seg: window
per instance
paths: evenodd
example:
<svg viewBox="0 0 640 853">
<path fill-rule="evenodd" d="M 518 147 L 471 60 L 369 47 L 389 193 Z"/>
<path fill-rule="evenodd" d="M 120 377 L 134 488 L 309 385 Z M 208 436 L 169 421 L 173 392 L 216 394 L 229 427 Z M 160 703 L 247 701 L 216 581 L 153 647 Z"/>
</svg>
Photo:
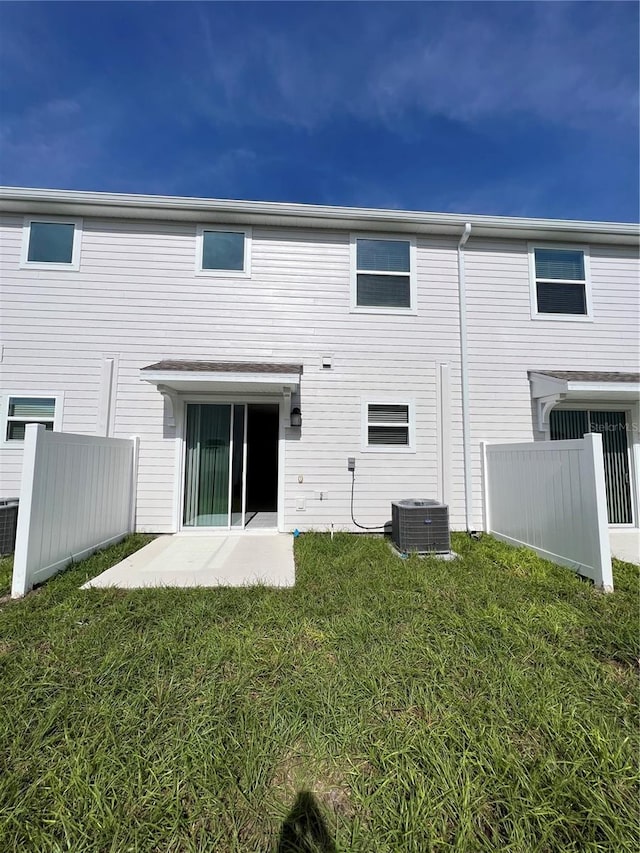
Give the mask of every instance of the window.
<svg viewBox="0 0 640 853">
<path fill-rule="evenodd" d="M 197 260 L 196 273 L 203 275 L 216 275 L 228 277 L 248 277 L 250 273 L 250 257 L 251 233 L 249 229 L 238 229 L 222 227 L 218 228 L 214 226 L 209 227 L 199 226 L 197 233 Z"/>
<path fill-rule="evenodd" d="M 413 404 L 409 402 L 395 403 L 366 401 L 363 405 L 363 449 L 394 450 L 409 450 L 413 448 Z"/>
<path fill-rule="evenodd" d="M 415 313 L 415 243 L 414 239 L 374 238 L 353 236 L 352 241 L 352 307 L 356 310 Z"/>
<path fill-rule="evenodd" d="M 75 270 L 79 269 L 80 240 L 81 236 L 81 220 L 40 219 L 30 218 L 25 220 L 21 265 L 46 269 L 58 269 Z"/>
<path fill-rule="evenodd" d="M 530 246 L 530 258 L 532 282 L 532 313 L 534 317 L 544 316 L 548 318 L 554 315 L 559 319 L 570 317 L 574 319 L 590 318 L 589 260 L 586 248 L 549 246 Z"/>
<path fill-rule="evenodd" d="M 8 399 L 5 434 L 5 441 L 23 441 L 25 436 L 25 427 L 31 423 L 39 423 L 44 425 L 46 430 L 53 430 L 56 423 L 56 397 L 43 397 L 9 396 Z"/>
</svg>

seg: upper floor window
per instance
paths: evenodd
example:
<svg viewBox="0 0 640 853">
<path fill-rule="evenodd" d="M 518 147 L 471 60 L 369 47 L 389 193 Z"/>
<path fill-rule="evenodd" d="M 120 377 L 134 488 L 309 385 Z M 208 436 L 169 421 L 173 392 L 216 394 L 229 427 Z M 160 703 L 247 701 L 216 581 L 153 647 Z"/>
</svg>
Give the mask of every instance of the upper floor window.
<svg viewBox="0 0 640 853">
<path fill-rule="evenodd" d="M 25 219 L 21 265 L 48 269 L 53 268 L 58 269 L 77 270 L 79 266 L 81 227 L 81 220 L 71 220 L 36 218 Z"/>
<path fill-rule="evenodd" d="M 532 284 L 532 315 L 536 317 L 552 315 L 559 319 L 582 319 L 591 317 L 591 300 L 589 276 L 589 261 L 588 250 L 584 248 L 569 247 L 531 246 L 530 257 Z"/>
<path fill-rule="evenodd" d="M 415 243 L 414 239 L 374 238 L 353 236 L 352 241 L 352 309 L 414 313 L 416 308 L 415 289 Z"/>
<path fill-rule="evenodd" d="M 35 397 L 9 396 L 7 401 L 6 424 L 4 435 L 5 441 L 23 441 L 25 436 L 25 429 L 28 424 L 34 423 L 43 424 L 47 430 L 53 430 L 57 424 L 56 415 L 56 397 Z"/>
<path fill-rule="evenodd" d="M 197 273 L 205 275 L 215 275 L 237 277 L 248 277 L 250 273 L 250 263 L 251 233 L 250 229 L 239 229 L 213 226 L 209 227 L 199 225 L 197 233 Z"/>
</svg>

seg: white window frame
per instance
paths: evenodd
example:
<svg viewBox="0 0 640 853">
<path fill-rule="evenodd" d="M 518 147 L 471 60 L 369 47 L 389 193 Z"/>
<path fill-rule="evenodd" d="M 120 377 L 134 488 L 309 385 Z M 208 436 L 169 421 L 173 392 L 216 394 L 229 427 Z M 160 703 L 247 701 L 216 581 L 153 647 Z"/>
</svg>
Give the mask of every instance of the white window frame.
<svg viewBox="0 0 640 853">
<path fill-rule="evenodd" d="M 415 400 L 405 398 L 368 398 L 361 398 L 361 448 L 363 452 L 374 453 L 416 453 L 415 436 Z M 372 445 L 368 444 L 369 410 L 370 405 L 400 405 L 408 407 L 408 445 Z M 396 423 L 387 425 L 396 427 L 405 425 Z M 383 424 L 376 424 L 376 426 L 386 426 Z"/>
<path fill-rule="evenodd" d="M 20 268 L 40 269 L 45 270 L 78 271 L 80 267 L 80 261 L 83 226 L 83 219 L 74 217 L 24 216 Z M 37 261 L 29 261 L 28 257 L 31 232 L 31 224 L 35 223 L 44 223 L 74 225 L 72 252 L 72 261 L 68 263 Z"/>
<path fill-rule="evenodd" d="M 53 431 L 61 432 L 63 420 L 64 396 L 63 392 L 39 391 L 27 390 L 29 391 L 13 391 L 5 392 L 0 399 L 0 427 L 2 431 L 0 443 L 9 447 L 20 446 L 24 444 L 24 439 L 7 439 L 8 424 L 12 421 L 18 421 L 27 423 L 39 423 L 45 420 L 53 422 Z M 45 398 L 54 399 L 54 415 L 52 419 L 47 418 L 29 419 L 9 416 L 9 405 L 12 398 L 32 398 L 36 399 Z"/>
<path fill-rule="evenodd" d="M 244 227 L 231 226 L 215 223 L 197 225 L 196 234 L 196 250 L 195 269 L 196 275 L 219 278 L 251 278 L 251 270 L 252 229 L 250 226 Z M 243 270 L 219 270 L 202 268 L 203 254 L 204 233 L 209 231 L 218 232 L 243 233 L 244 237 L 244 263 Z"/>
<path fill-rule="evenodd" d="M 354 233 L 350 233 L 350 289 L 351 293 L 350 306 L 350 313 L 417 315 L 417 258 L 416 237 L 398 233 L 385 234 L 373 233 Z M 409 243 L 409 252 L 410 268 L 408 273 L 386 271 L 362 270 L 362 274 L 397 276 L 402 275 L 408 276 L 410 285 L 410 307 L 361 306 L 357 304 L 357 278 L 358 274 L 357 261 L 357 243 L 358 239 L 377 240 L 389 240 Z"/>
<path fill-rule="evenodd" d="M 531 318 L 535 320 L 570 322 L 593 322 L 593 313 L 591 279 L 590 256 L 589 246 L 574 244 L 535 242 L 528 242 L 528 251 L 530 287 L 531 309 Z M 581 281 L 573 280 L 547 279 L 537 279 L 535 264 L 535 249 L 552 249 L 578 251 L 583 253 L 585 279 Z M 578 286 L 582 284 L 585 289 L 585 302 L 586 314 L 573 314 L 551 313 L 539 312 L 537 302 L 537 280 L 548 283 L 571 284 Z"/>
</svg>

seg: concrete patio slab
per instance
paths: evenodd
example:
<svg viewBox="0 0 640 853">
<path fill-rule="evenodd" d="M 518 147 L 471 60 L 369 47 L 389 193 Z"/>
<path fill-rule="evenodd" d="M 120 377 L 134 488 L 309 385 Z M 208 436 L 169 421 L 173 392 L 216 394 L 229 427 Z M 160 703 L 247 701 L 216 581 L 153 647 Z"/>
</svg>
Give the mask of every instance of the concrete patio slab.
<svg viewBox="0 0 640 853">
<path fill-rule="evenodd" d="M 290 534 L 258 533 L 249 536 L 241 533 L 207 535 L 186 533 L 159 537 L 132 555 L 86 583 L 82 588 L 101 587 L 135 588 L 156 587 L 232 587 L 260 584 L 277 587 L 292 587 L 295 582 L 295 570 L 293 552 L 293 538 Z"/>
<path fill-rule="evenodd" d="M 611 553 L 613 557 L 627 562 L 636 563 L 640 563 L 640 528 L 609 528 Z"/>
</svg>

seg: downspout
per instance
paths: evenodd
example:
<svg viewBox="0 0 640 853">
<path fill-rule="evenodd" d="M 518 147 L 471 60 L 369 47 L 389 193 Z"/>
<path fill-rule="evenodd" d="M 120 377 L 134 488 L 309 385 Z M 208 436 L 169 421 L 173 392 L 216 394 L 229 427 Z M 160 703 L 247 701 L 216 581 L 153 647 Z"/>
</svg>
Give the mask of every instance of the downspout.
<svg viewBox="0 0 640 853">
<path fill-rule="evenodd" d="M 465 263 L 464 248 L 471 233 L 471 223 L 466 223 L 458 245 L 458 281 L 461 374 L 462 435 L 463 439 L 464 490 L 465 494 L 465 520 L 467 533 L 471 532 L 473 523 L 472 518 L 472 481 L 470 435 L 469 410 L 469 393 L 467 331 L 465 269 Z"/>
</svg>

